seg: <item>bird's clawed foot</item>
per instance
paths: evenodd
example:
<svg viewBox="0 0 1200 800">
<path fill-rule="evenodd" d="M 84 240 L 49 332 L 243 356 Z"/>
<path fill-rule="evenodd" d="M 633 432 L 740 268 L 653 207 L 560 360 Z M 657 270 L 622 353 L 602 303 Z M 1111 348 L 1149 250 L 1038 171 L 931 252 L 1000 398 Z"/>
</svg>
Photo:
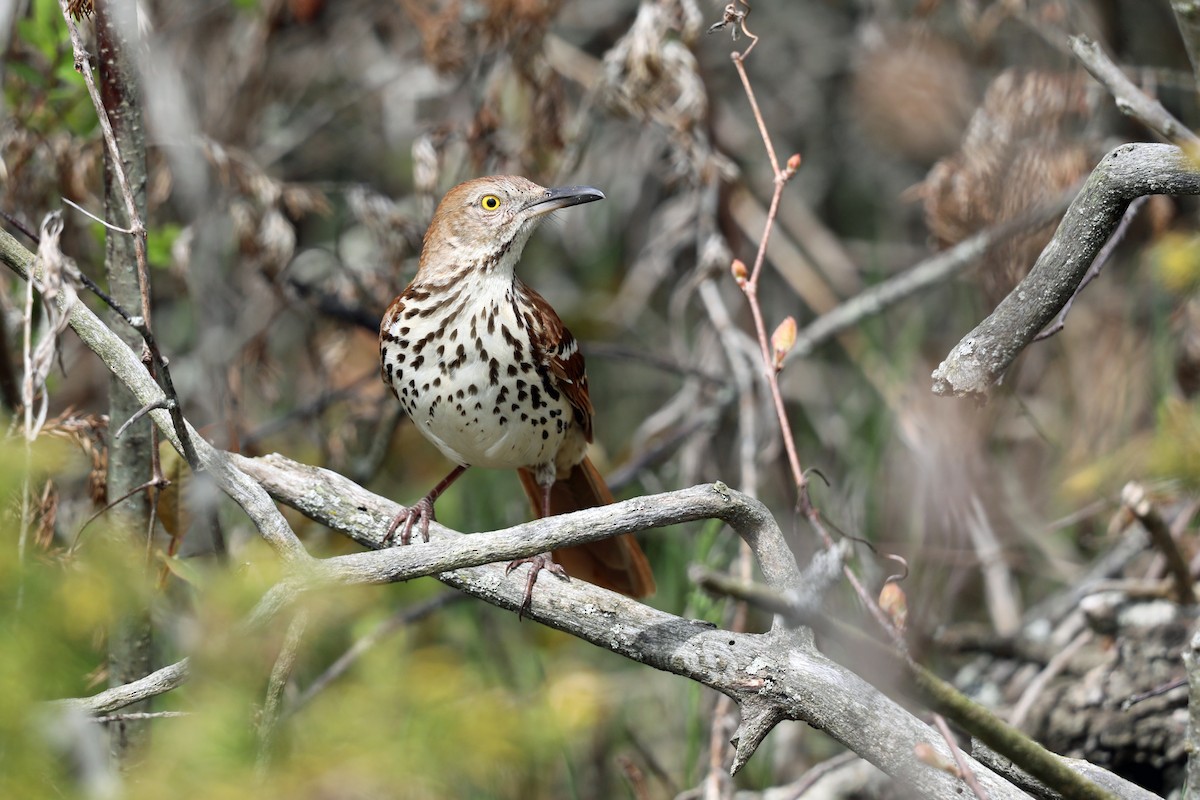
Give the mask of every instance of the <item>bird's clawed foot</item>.
<svg viewBox="0 0 1200 800">
<path fill-rule="evenodd" d="M 419 523 L 423 541 L 428 543 L 430 521 L 435 520 L 434 507 L 432 497 L 426 496 L 412 506 L 402 509 L 392 520 L 382 540 L 383 546 L 388 546 L 391 542 L 397 529 L 403 524 L 403 528 L 400 534 L 400 545 L 409 545 L 414 526 Z"/>
<path fill-rule="evenodd" d="M 531 609 L 532 594 L 539 572 L 545 569 L 564 580 L 571 580 L 563 567 L 552 559 L 552 553 L 543 553 L 533 556 L 514 560 L 507 565 L 506 575 L 522 564 L 528 563 L 531 567 L 522 603 L 518 612 L 519 619 Z"/>
</svg>

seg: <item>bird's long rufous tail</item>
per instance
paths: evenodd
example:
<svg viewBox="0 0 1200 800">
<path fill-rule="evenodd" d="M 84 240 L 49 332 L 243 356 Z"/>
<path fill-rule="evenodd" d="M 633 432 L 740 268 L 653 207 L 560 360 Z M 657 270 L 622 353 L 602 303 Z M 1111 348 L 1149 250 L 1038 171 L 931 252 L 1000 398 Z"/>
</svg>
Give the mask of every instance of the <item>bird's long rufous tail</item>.
<svg viewBox="0 0 1200 800">
<path fill-rule="evenodd" d="M 629 534 L 552 551 L 553 558 L 564 567 L 568 575 L 635 598 L 645 597 L 654 593 L 655 583 L 648 561 L 633 536 Z M 566 476 L 556 481 L 550 493 L 550 515 L 556 515 L 612 503 L 614 499 L 601 475 L 587 457 Z M 530 470 L 519 469 L 520 480 L 537 516 L 542 516 L 543 492 Z"/>
</svg>

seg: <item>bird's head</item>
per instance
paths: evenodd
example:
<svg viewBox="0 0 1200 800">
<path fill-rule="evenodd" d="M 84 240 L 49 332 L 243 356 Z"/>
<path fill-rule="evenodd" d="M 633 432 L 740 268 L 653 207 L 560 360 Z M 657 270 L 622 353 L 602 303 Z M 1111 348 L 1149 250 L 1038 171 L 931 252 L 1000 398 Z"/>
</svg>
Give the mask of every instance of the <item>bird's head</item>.
<svg viewBox="0 0 1200 800">
<path fill-rule="evenodd" d="M 450 190 L 441 201 L 426 233 L 420 263 L 419 278 L 434 281 L 444 273 L 456 272 L 468 264 L 486 272 L 511 275 L 530 234 L 551 211 L 603 199 L 604 195 L 600 190 L 586 186 L 573 186 L 548 189 L 520 176 L 495 176 L 467 181 Z"/>
</svg>

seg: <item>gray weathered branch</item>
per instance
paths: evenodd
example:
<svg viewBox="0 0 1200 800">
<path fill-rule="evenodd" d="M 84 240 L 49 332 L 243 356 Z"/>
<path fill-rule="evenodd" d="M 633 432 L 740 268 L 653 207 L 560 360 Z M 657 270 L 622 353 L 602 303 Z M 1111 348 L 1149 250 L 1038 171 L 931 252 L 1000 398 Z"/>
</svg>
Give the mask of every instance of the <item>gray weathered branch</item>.
<svg viewBox="0 0 1200 800">
<path fill-rule="evenodd" d="M 256 616 L 261 620 L 300 592 L 331 583 L 392 581 L 435 570 L 441 580 L 475 597 L 509 608 L 517 608 L 524 588 L 521 576 L 505 576 L 503 566 L 467 566 L 489 560 L 539 552 L 560 545 L 691 519 L 714 517 L 727 521 L 755 550 L 768 583 L 781 589 L 796 588 L 799 571 L 773 518 L 762 504 L 719 484 L 637 499 L 485 535 L 459 537 L 437 525 L 432 543 L 356 554 L 320 561 L 310 558 L 262 487 L 319 521 L 372 546 L 397 508 L 393 502 L 370 494 L 339 475 L 275 457 L 255 461 L 231 456 L 208 445 L 189 428 L 202 466 L 246 510 L 289 567 L 284 581 L 264 599 Z M 742 766 L 771 729 L 782 719 L 800 719 L 822 730 L 927 797 L 955 797 L 963 788 L 958 778 L 925 766 L 913 756 L 913 748 L 921 742 L 944 750 L 937 734 L 858 676 L 818 653 L 808 633 L 778 627 L 765 634 L 730 633 L 701 622 L 686 620 L 580 581 L 542 580 L 534 594 L 530 617 L 639 662 L 687 677 L 726 694 L 738 703 L 743 717 L 735 737 L 735 770 Z M 164 395 L 135 354 L 82 303 L 74 304 L 69 317 L 72 328 L 145 405 L 159 401 Z M 99 714 L 176 687 L 187 677 L 188 665 L 184 660 L 140 680 L 76 702 Z M 27 278 L 32 256 L 8 235 L 0 231 L 0 259 Z M 1016 798 L 1024 795 L 983 766 L 970 765 L 993 798 Z M 178 449 L 180 445 L 166 409 L 155 409 L 149 416 Z"/>
<path fill-rule="evenodd" d="M 1097 165 L 1027 277 L 975 329 L 962 339 L 933 373 L 933 392 L 942 395 L 971 395 L 985 397 L 1023 349 L 1069 300 L 1099 251 L 1116 228 L 1128 204 L 1137 197 L 1149 194 L 1188 195 L 1200 194 L 1200 171 L 1180 148 L 1164 144 L 1125 144 L 1114 149 Z"/>
<path fill-rule="evenodd" d="M 951 797 L 964 788 L 959 780 L 923 765 L 911 755 L 914 745 L 924 741 L 941 750 L 945 747 L 936 733 L 861 678 L 817 652 L 806 630 L 791 631 L 779 626 L 765 634 L 732 633 L 698 621 L 686 620 L 584 582 L 540 579 L 528 617 L 641 663 L 695 680 L 735 699 L 743 714 L 735 737 L 734 771 L 743 765 L 768 732 L 782 719 L 804 720 L 929 797 Z M 523 596 L 523 576 L 506 576 L 502 564 L 460 568 L 453 565 L 541 552 L 563 544 L 597 540 L 611 535 L 705 518 L 722 519 L 753 546 L 768 583 L 780 591 L 794 591 L 799 572 L 774 519 L 762 504 L 719 483 L 629 500 L 490 533 L 463 536 L 436 524 L 431 527 L 431 542 L 349 555 L 319 562 L 311 574 L 318 583 L 394 580 L 446 567 L 439 580 L 493 604 L 516 610 Z M 239 468 L 260 479 L 273 497 L 368 546 L 376 546 L 397 506 L 390 500 L 371 494 L 339 474 L 270 455 L 256 460 L 235 456 Z M 993 797 L 1023 797 L 981 765 L 971 765 Z M 288 592 L 309 590 L 314 584 L 301 578 Z"/>
<path fill-rule="evenodd" d="M 1173 116 L 1160 102 L 1141 91 L 1109 57 L 1098 44 L 1083 36 L 1072 36 L 1070 40 L 1071 49 L 1092 76 L 1102 83 L 1111 93 L 1118 108 L 1122 113 L 1139 121 L 1168 141 L 1181 146 L 1200 147 L 1200 138 L 1185 125 Z"/>
<path fill-rule="evenodd" d="M 1200 88 L 1200 4 L 1195 0 L 1171 0 L 1171 5 L 1192 66 L 1197 85 Z"/>
</svg>

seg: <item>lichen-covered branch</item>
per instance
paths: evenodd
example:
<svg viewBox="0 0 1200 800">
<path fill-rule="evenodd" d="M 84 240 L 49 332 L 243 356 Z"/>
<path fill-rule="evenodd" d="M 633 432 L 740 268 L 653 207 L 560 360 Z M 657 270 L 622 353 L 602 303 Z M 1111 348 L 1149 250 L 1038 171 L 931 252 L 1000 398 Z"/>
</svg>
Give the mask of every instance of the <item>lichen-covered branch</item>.
<svg viewBox="0 0 1200 800">
<path fill-rule="evenodd" d="M 765 634 L 733 633 L 702 622 L 683 619 L 586 583 L 542 580 L 535 591 L 528 617 L 636 661 L 695 680 L 735 699 L 743 714 L 735 735 L 734 771 L 743 765 L 768 732 L 783 718 L 806 721 L 916 789 L 920 796 L 949 797 L 965 788 L 959 779 L 924 766 L 911 755 L 919 741 L 945 748 L 935 732 L 855 674 L 819 654 L 806 630 L 792 631 L 780 626 Z M 317 563 L 315 569 L 284 592 L 287 596 L 327 583 L 393 580 L 446 567 L 438 579 L 480 599 L 515 611 L 523 600 L 523 576 L 506 576 L 503 564 L 469 567 L 453 566 L 497 558 L 505 559 L 621 533 L 706 518 L 724 519 L 756 551 L 767 582 L 777 591 L 795 591 L 800 573 L 773 518 L 761 503 L 718 483 L 634 499 L 488 533 L 461 536 L 439 525 L 431 525 L 431 542 L 339 557 Z M 275 498 L 369 546 L 376 546 L 397 506 L 335 473 L 273 455 L 255 459 L 236 456 L 238 467 L 260 479 Z M 984 787 L 996 798 L 1023 796 L 982 766 L 971 763 Z M 270 602 L 272 612 L 283 604 Z"/>
<path fill-rule="evenodd" d="M 964 337 L 932 374 L 935 394 L 985 397 L 1024 348 L 1072 297 L 1092 262 L 1119 223 L 1127 206 L 1134 198 L 1149 194 L 1190 195 L 1200 194 L 1200 170 L 1180 148 L 1164 144 L 1125 144 L 1114 149 L 1097 165 L 1027 277 L 972 331 Z"/>
</svg>

